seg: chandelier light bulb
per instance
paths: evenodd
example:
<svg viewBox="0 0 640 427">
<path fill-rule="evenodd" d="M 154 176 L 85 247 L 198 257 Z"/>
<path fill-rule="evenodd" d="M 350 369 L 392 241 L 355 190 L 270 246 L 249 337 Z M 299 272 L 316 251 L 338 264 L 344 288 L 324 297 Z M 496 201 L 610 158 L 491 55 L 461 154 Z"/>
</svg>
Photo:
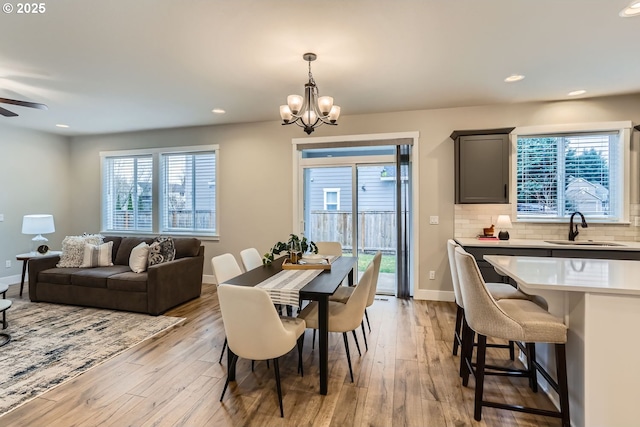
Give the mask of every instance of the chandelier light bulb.
<svg viewBox="0 0 640 427">
<path fill-rule="evenodd" d="M 341 108 L 339 106 L 335 106 L 335 104 L 331 109 L 330 113 L 329 114 L 329 120 L 332 122 L 330 123 L 335 123 L 339 117 L 340 115 Z"/>
<path fill-rule="evenodd" d="M 282 119 L 286 124 L 290 121 L 292 117 L 292 113 L 288 105 L 281 105 L 280 108 L 280 114 Z"/>
<path fill-rule="evenodd" d="M 318 98 L 318 108 L 323 116 L 327 116 L 330 112 L 333 106 L 333 98 L 329 96 L 323 96 Z"/>
<path fill-rule="evenodd" d="M 298 95 L 289 95 L 287 98 L 287 103 L 289 108 L 293 114 L 298 114 L 300 111 L 302 107 L 304 100 L 302 96 Z"/>
</svg>

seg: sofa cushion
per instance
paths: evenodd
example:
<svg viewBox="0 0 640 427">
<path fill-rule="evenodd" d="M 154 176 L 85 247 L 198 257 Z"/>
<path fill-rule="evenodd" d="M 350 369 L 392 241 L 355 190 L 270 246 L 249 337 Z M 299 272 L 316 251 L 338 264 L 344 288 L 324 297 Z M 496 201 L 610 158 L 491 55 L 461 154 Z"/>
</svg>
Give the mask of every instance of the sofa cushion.
<svg viewBox="0 0 640 427">
<path fill-rule="evenodd" d="M 128 271 L 130 271 L 128 266 L 115 265 L 108 267 L 102 267 L 82 269 L 77 270 L 71 274 L 70 284 L 76 286 L 80 286 L 100 288 L 107 288 L 107 278 L 115 274 L 122 273 Z"/>
<path fill-rule="evenodd" d="M 176 250 L 175 259 L 187 257 L 193 257 L 198 255 L 201 244 L 201 240 L 194 238 L 174 238 L 175 252 Z"/>
<path fill-rule="evenodd" d="M 105 235 L 104 240 L 105 243 L 111 241 L 113 242 L 112 255 L 112 261 L 115 265 L 115 258 L 122 240 L 122 237 L 118 236 L 106 236 Z"/>
<path fill-rule="evenodd" d="M 54 284 L 68 285 L 71 284 L 71 274 L 78 271 L 78 268 L 72 268 L 59 267 L 55 268 L 52 268 L 41 271 L 38 274 L 38 282 Z"/>
<path fill-rule="evenodd" d="M 113 275 L 107 278 L 107 288 L 113 290 L 137 292 L 147 292 L 147 280 L 148 276 L 147 273 L 135 273 L 130 271 Z"/>
<path fill-rule="evenodd" d="M 92 235 L 84 234 L 86 235 L 74 236 L 66 236 L 62 242 L 62 252 L 59 263 L 56 265 L 59 267 L 80 267 L 83 261 L 84 253 L 84 248 L 86 243 L 98 245 L 103 243 L 103 236 L 98 234 Z"/>
<path fill-rule="evenodd" d="M 118 265 L 129 266 L 129 260 L 132 249 L 138 245 L 142 242 L 149 244 L 153 242 L 153 238 L 129 237 L 123 237 L 119 246 L 114 263 L 114 264 Z"/>
</svg>

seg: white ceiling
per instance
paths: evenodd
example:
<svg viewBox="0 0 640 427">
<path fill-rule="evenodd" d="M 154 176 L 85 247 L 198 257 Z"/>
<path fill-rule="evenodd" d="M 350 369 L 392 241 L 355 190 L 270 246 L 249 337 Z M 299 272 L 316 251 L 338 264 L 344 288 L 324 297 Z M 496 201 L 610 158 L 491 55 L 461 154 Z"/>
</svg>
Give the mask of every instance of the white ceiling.
<svg viewBox="0 0 640 427">
<path fill-rule="evenodd" d="M 319 56 L 311 67 L 321 94 L 333 96 L 342 109 L 342 121 L 355 114 L 566 99 L 568 91 L 586 89 L 584 98 L 640 92 L 640 57 L 637 46 L 640 39 L 640 17 L 620 18 L 617 14 L 630 2 L 626 0 L 383 0 L 49 0 L 44 14 L 1 14 L 0 19 L 0 96 L 47 103 L 49 111 L 2 105 L 21 115 L 14 118 L 0 117 L 0 123 L 68 135 L 103 133 L 146 129 L 273 120 L 279 120 L 278 108 L 290 93 L 301 93 L 307 78 L 307 65 L 301 55 L 309 50 Z M 525 80 L 507 85 L 502 80 L 512 73 L 525 74 Z M 223 116 L 210 113 L 216 106 L 228 111 Z M 54 127 L 58 123 L 69 124 L 69 130 Z"/>
</svg>

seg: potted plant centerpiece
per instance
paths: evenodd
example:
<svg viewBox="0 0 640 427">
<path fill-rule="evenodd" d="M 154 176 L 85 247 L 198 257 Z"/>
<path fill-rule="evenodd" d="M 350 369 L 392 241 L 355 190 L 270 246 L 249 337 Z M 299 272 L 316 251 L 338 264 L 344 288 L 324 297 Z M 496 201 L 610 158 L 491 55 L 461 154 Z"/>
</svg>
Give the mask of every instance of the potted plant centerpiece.
<svg viewBox="0 0 640 427">
<path fill-rule="evenodd" d="M 301 239 L 297 234 L 290 234 L 289 238 L 287 242 L 277 242 L 268 253 L 265 254 L 263 258 L 263 264 L 267 265 L 272 263 L 276 254 L 277 255 L 286 252 L 290 263 L 297 264 L 305 253 L 310 252 L 316 254 L 318 253 L 318 249 L 315 243 L 309 240 L 303 235 Z"/>
</svg>

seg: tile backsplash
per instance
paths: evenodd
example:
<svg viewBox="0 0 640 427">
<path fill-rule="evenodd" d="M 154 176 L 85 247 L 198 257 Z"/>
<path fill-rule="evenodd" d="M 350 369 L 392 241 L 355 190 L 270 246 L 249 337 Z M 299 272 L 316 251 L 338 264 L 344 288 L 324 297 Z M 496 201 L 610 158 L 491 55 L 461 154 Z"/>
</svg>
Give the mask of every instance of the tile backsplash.
<svg viewBox="0 0 640 427">
<path fill-rule="evenodd" d="M 497 215 L 504 214 L 511 215 L 512 207 L 508 204 L 460 204 L 455 206 L 454 236 L 461 238 L 472 238 L 482 233 L 482 229 L 496 223 Z M 640 241 L 640 227 L 634 226 L 636 218 L 640 216 L 640 204 L 630 204 L 630 224 L 610 224 L 588 223 L 588 228 L 579 228 L 578 240 Z M 552 239 L 568 239 L 568 223 L 544 223 L 516 222 L 512 215 L 512 228 L 508 230 L 511 239 L 547 240 Z M 495 230 L 496 236 L 499 230 Z"/>
</svg>

